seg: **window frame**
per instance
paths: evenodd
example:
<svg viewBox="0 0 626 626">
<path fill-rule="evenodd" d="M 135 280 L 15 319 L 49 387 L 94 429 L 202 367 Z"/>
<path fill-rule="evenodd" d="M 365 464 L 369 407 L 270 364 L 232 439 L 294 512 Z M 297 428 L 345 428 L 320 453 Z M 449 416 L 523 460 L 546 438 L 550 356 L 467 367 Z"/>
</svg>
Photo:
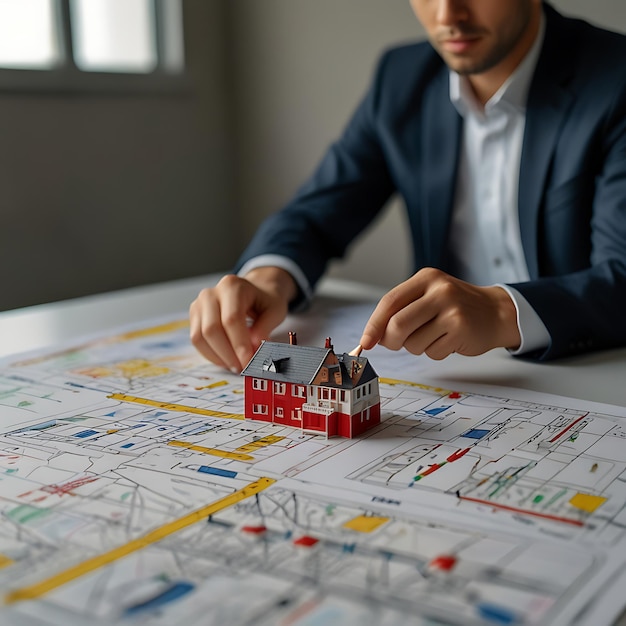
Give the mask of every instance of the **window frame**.
<svg viewBox="0 0 626 626">
<path fill-rule="evenodd" d="M 252 389 L 256 391 L 260 391 L 265 392 L 268 390 L 268 383 L 267 379 L 253 377 L 252 382 Z"/>
<path fill-rule="evenodd" d="M 46 93 L 63 92 L 147 93 L 173 93 L 187 90 L 190 85 L 183 53 L 183 65 L 180 71 L 173 71 L 166 69 L 167 53 L 173 42 L 168 41 L 164 24 L 167 13 L 166 4 L 167 0 L 153 0 L 155 8 L 154 24 L 155 28 L 157 61 L 155 69 L 149 73 L 102 71 L 88 71 L 79 69 L 74 61 L 71 22 L 70 0 L 57 0 L 57 21 L 62 59 L 61 64 L 48 68 L 0 68 L 0 92 L 42 92 Z"/>
<path fill-rule="evenodd" d="M 292 397 L 297 398 L 306 398 L 306 387 L 302 385 L 294 384 L 292 384 L 291 393 Z"/>
</svg>

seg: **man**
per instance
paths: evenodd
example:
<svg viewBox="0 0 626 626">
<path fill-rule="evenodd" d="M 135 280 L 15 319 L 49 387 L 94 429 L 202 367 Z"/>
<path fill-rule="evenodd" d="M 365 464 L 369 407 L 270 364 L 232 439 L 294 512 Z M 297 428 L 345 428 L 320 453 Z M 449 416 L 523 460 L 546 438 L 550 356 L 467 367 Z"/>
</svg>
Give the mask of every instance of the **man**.
<svg viewBox="0 0 626 626">
<path fill-rule="evenodd" d="M 412 236 L 416 274 L 384 295 L 364 329 L 361 344 L 367 350 L 378 344 L 440 359 L 454 352 L 474 356 L 496 347 L 506 347 L 513 353 L 544 360 L 626 343 L 626 72 L 626 38 L 562 16 L 540 0 L 411 0 L 412 8 L 428 33 L 429 41 L 393 49 L 383 56 L 370 89 L 339 141 L 332 145 L 315 174 L 286 208 L 265 221 L 239 262 L 236 275 L 227 275 L 215 288 L 203 290 L 189 308 L 193 344 L 208 359 L 233 371 L 241 371 L 258 345 L 283 320 L 288 311 L 307 299 L 330 259 L 341 256 L 350 242 L 368 225 L 393 192 L 398 192 L 405 201 Z"/>
</svg>

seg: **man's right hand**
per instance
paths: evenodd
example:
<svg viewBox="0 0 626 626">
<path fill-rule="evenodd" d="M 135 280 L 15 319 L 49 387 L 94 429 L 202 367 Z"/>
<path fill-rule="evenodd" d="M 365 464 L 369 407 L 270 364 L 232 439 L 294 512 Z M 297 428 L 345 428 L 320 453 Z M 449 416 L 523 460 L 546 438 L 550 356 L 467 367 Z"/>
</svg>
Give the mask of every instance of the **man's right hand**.
<svg viewBox="0 0 626 626">
<path fill-rule="evenodd" d="M 235 373 L 240 373 L 247 364 L 263 340 L 268 338 L 272 330 L 284 320 L 287 314 L 289 302 L 297 295 L 297 285 L 289 273 L 277 267 L 261 267 L 253 270 L 243 277 L 230 274 L 223 277 L 215 287 L 203 289 L 189 307 L 191 342 L 201 354 L 210 361 Z"/>
</svg>

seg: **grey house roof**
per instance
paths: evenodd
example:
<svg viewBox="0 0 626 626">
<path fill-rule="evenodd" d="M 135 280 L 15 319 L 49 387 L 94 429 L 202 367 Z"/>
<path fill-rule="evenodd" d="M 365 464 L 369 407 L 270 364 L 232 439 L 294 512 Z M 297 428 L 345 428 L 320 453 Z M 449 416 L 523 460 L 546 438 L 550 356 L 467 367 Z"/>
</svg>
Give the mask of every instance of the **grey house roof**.
<svg viewBox="0 0 626 626">
<path fill-rule="evenodd" d="M 339 363 L 333 367 L 339 367 L 341 372 L 341 384 L 337 384 L 332 376 L 328 382 L 318 383 L 324 386 L 343 388 L 352 388 L 365 383 L 377 377 L 367 358 L 350 356 L 346 353 L 337 356 L 331 348 L 294 345 L 284 343 L 264 341 L 243 371 L 241 375 L 288 383 L 307 385 L 313 384 L 322 366 L 326 364 L 332 368 L 335 355 Z M 351 376 L 354 361 L 355 374 Z"/>
</svg>

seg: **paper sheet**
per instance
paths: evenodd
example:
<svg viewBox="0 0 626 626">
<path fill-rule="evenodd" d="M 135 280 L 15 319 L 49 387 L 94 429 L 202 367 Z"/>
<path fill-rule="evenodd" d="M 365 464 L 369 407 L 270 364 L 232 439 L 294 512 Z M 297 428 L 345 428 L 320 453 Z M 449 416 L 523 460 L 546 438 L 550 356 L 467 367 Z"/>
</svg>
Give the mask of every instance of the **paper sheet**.
<svg viewBox="0 0 626 626">
<path fill-rule="evenodd" d="M 479 393 L 420 384 L 423 359 L 379 349 L 367 354 L 381 378 L 382 424 L 359 439 L 327 439 L 290 428 L 243 419 L 243 380 L 204 362 L 190 347 L 185 319 L 163 320 L 44 352 L 5 360 L 0 369 L 0 584 L 3 594 L 0 621 L 9 624 L 175 624 L 590 624 L 609 623 L 623 603 L 621 588 L 607 584 L 626 567 L 626 409 L 522 392 L 495 387 Z M 319 332 L 330 335 L 340 351 L 355 347 L 361 330 L 354 318 L 366 318 L 372 306 L 345 304 L 287 322 L 298 331 L 299 344 L 319 343 Z"/>
</svg>

